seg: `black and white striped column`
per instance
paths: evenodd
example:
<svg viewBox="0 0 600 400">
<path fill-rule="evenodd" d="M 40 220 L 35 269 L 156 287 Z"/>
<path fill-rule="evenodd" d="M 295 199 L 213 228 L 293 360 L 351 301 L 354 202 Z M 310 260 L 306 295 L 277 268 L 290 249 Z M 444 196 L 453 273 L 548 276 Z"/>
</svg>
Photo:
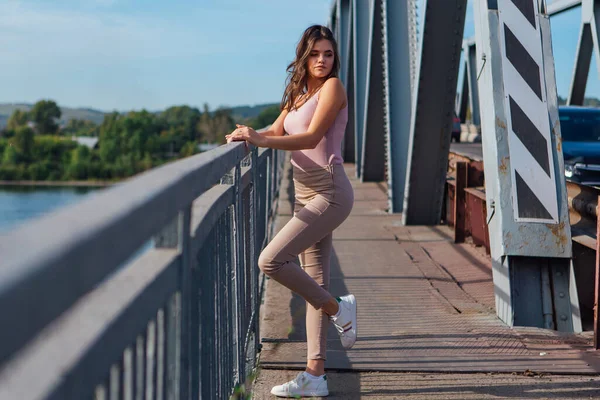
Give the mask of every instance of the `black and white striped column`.
<svg viewBox="0 0 600 400">
<path fill-rule="evenodd" d="M 514 214 L 516 221 L 524 222 L 558 223 L 557 191 L 553 165 L 553 154 L 551 146 L 551 132 L 546 101 L 546 91 L 543 64 L 543 56 L 537 14 L 536 0 L 498 0 L 499 20 L 505 105 L 508 135 Z"/>
</svg>

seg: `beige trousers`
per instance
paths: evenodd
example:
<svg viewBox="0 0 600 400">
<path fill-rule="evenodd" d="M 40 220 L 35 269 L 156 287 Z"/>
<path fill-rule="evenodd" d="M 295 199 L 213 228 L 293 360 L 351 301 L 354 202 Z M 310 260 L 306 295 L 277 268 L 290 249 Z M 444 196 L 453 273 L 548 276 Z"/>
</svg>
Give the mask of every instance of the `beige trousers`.
<svg viewBox="0 0 600 400">
<path fill-rule="evenodd" d="M 306 170 L 293 167 L 295 194 L 295 203 L 294 216 L 279 232 L 265 248 L 259 258 L 259 266 L 265 274 L 303 297 L 307 302 L 306 325 L 308 352 L 307 359 L 326 359 L 326 339 L 329 320 L 326 314 L 320 309 L 332 296 L 328 293 L 330 277 L 330 262 L 332 247 L 332 233 L 348 216 L 353 206 L 354 198 L 353 190 L 342 165 L 337 164 Z M 298 256 L 302 267 L 293 262 Z"/>
</svg>

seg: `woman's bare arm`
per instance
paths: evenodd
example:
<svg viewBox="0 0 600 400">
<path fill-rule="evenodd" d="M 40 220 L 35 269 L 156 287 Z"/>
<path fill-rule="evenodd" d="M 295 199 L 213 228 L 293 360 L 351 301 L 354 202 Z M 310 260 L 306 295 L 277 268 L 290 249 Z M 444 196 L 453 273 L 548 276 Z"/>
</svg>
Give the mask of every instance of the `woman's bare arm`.
<svg viewBox="0 0 600 400">
<path fill-rule="evenodd" d="M 288 112 L 287 110 L 283 110 L 275 121 L 268 130 L 259 132 L 260 135 L 265 136 L 283 136 L 285 133 L 284 126 L 284 122 L 286 115 L 287 117 Z"/>
</svg>

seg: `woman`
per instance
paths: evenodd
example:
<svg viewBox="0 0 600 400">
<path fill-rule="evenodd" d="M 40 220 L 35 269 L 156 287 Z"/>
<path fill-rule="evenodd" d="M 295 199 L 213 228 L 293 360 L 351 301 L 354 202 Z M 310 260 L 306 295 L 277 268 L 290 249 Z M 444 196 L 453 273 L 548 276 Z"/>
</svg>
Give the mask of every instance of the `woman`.
<svg viewBox="0 0 600 400">
<path fill-rule="evenodd" d="M 351 295 L 335 298 L 328 292 L 332 243 L 332 232 L 349 216 L 354 200 L 353 190 L 342 166 L 341 145 L 348 117 L 347 100 L 344 88 L 337 76 L 340 65 L 335 38 L 327 27 L 315 25 L 306 30 L 297 46 L 295 60 L 288 67 L 288 82 L 283 96 L 280 115 L 268 131 L 259 133 L 248 127 L 241 125 L 227 137 L 228 142 L 244 140 L 256 146 L 292 151 L 291 163 L 293 167 L 295 194 L 294 216 L 264 249 L 259 258 L 259 266 L 265 274 L 302 296 L 307 302 L 306 324 L 308 349 L 306 370 L 290 382 L 274 387 L 270 393 L 283 397 L 314 396 L 328 396 L 328 389 L 324 369 L 326 354 L 326 334 L 330 319 L 340 334 L 342 344 L 347 350 L 353 346 L 357 333 L 355 297 Z M 293 261 L 299 256 L 302 268 Z"/>
</svg>

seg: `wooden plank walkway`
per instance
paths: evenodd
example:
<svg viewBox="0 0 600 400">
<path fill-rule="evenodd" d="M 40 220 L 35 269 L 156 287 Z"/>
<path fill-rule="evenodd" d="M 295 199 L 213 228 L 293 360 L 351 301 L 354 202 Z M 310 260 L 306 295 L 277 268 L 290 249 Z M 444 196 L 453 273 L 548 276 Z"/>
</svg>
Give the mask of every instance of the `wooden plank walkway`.
<svg viewBox="0 0 600 400">
<path fill-rule="evenodd" d="M 445 227 L 403 227 L 400 216 L 387 214 L 385 210 L 387 206 L 385 187 L 382 183 L 361 183 L 355 179 L 352 164 L 345 167 L 355 190 L 355 206 L 350 217 L 334 234 L 331 292 L 335 295 L 354 293 L 358 300 L 359 339 L 353 349 L 344 352 L 333 326 L 328 333 L 327 372 L 352 372 L 343 379 L 373 379 L 372 373 L 398 373 L 389 382 L 397 382 L 396 386 L 386 384 L 386 391 L 377 395 L 359 385 L 338 386 L 338 398 L 394 398 L 411 394 L 403 389 L 410 380 L 405 373 L 435 374 L 498 373 L 538 376 L 542 374 L 582 375 L 564 379 L 573 381 L 572 389 L 587 395 L 591 391 L 600 398 L 600 354 L 591 350 L 591 333 L 568 335 L 541 329 L 508 327 L 495 316 L 490 261 L 483 251 L 470 245 L 455 245 L 451 240 L 451 231 Z M 294 376 L 293 370 L 302 370 L 306 362 L 304 301 L 274 281 L 268 280 L 262 316 L 262 331 L 263 349 L 260 362 L 262 369 L 255 388 L 255 398 L 271 398 L 267 391 L 271 386 Z M 293 184 L 289 173 L 282 189 L 276 230 L 284 225 L 292 215 Z M 481 393 L 471 397 L 463 393 L 458 397 L 447 397 L 451 391 L 443 390 L 438 397 L 422 382 L 418 385 L 425 398 L 487 398 Z M 590 388 L 576 386 L 580 384 L 594 383 Z M 471 383 L 477 378 L 468 374 Z M 560 398 L 571 398 L 563 392 Z M 528 398 L 521 393 L 517 398 Z"/>
</svg>

